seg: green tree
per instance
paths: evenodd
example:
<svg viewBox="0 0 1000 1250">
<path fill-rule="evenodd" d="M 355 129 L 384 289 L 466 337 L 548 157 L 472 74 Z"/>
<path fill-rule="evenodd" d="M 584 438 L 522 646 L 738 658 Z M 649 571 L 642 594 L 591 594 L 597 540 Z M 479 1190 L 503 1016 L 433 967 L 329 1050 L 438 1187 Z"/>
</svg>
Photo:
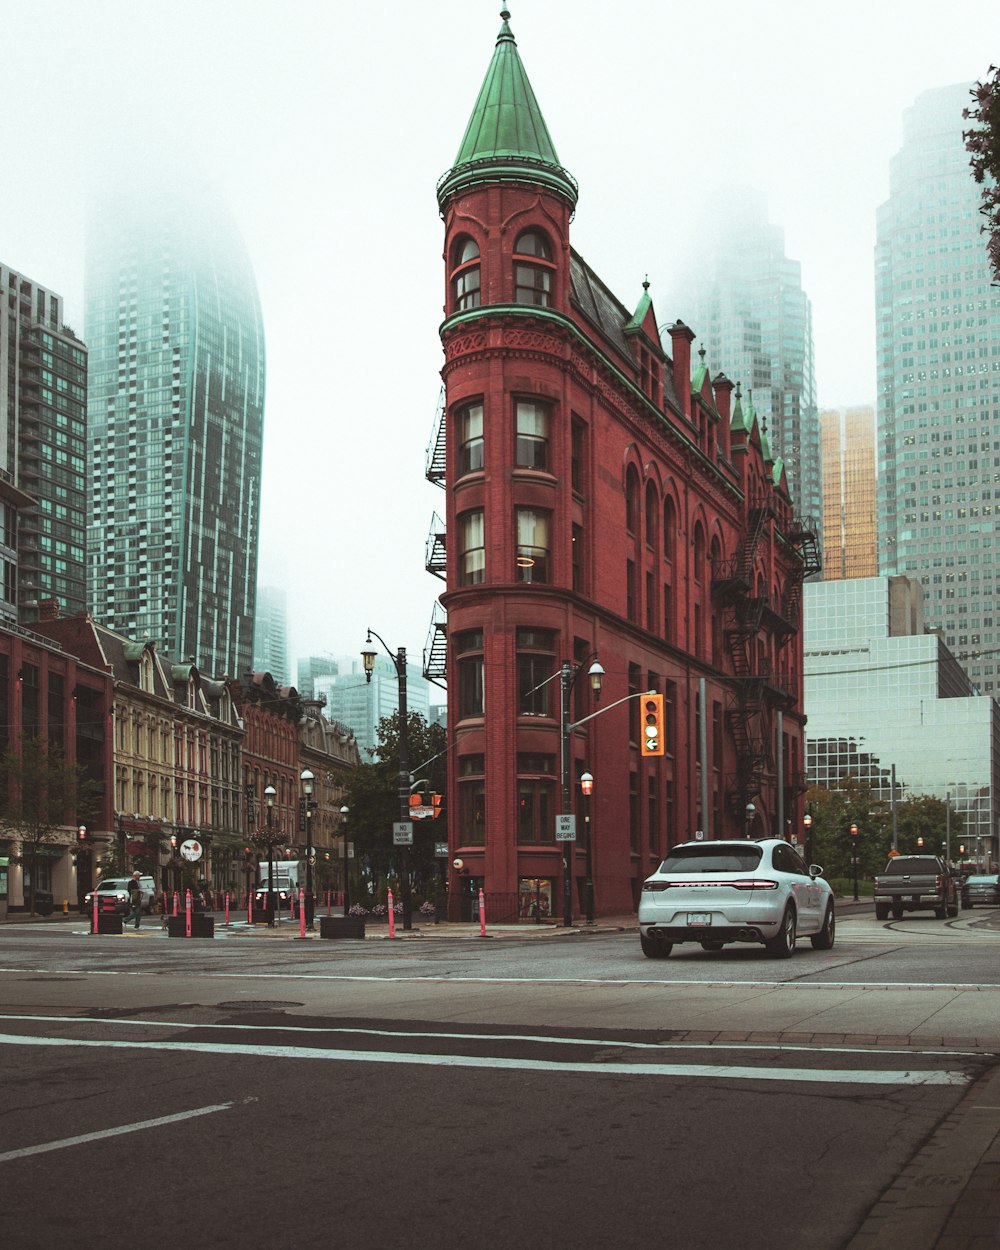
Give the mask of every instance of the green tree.
<svg viewBox="0 0 1000 1250">
<path fill-rule="evenodd" d="M 979 125 L 962 134 L 971 159 L 970 163 L 976 183 L 982 186 L 982 214 L 987 218 L 982 230 L 989 234 L 988 255 L 996 278 L 1000 281 L 1000 68 L 991 65 L 984 81 L 977 83 L 971 94 L 975 102 L 975 107 L 963 110 L 963 118 L 975 120 Z"/>
<path fill-rule="evenodd" d="M 378 722 L 378 745 L 370 754 L 374 760 L 354 770 L 345 786 L 346 802 L 350 810 L 350 835 L 355 847 L 355 864 L 366 867 L 377 896 L 381 896 L 381 882 L 398 875 L 401 865 L 400 849 L 393 846 L 392 825 L 400 819 L 399 784 L 399 712 Z M 414 783 L 427 782 L 426 793 L 445 794 L 447 779 L 447 737 L 443 726 L 428 723 L 419 713 L 410 713 L 407 719 L 408 768 Z M 442 818 L 414 821 L 414 841 L 409 858 L 413 888 L 418 893 L 433 894 L 438 870 L 433 843 L 447 840 L 446 813 Z"/>
<path fill-rule="evenodd" d="M 29 913 L 34 915 L 38 860 L 42 846 L 58 841 L 60 832 L 79 823 L 89 823 L 96 817 L 101 786 L 87 777 L 81 766 L 67 762 L 59 746 L 23 734 L 17 742 L 9 745 L 0 762 L 0 775 L 4 779 L 0 791 L 0 829 L 21 842 L 21 861 L 29 866 Z"/>
<path fill-rule="evenodd" d="M 852 852 L 857 854 L 859 880 L 867 879 L 884 866 L 891 838 L 886 832 L 887 806 L 876 798 L 868 784 L 847 773 L 835 788 L 813 787 L 805 794 L 806 809 L 812 818 L 810 860 L 822 865 L 827 879 L 845 881 L 853 878 Z M 857 836 L 851 834 L 852 825 L 857 827 Z"/>
<path fill-rule="evenodd" d="M 902 802 L 897 803 L 897 848 L 901 854 L 943 854 L 947 836 L 948 820 L 945 800 L 929 795 L 907 795 Z M 957 846 L 957 836 L 965 826 L 961 815 L 953 811 L 951 817 L 951 836 L 953 857 Z M 923 838 L 923 845 L 918 844 L 918 838 Z"/>
</svg>

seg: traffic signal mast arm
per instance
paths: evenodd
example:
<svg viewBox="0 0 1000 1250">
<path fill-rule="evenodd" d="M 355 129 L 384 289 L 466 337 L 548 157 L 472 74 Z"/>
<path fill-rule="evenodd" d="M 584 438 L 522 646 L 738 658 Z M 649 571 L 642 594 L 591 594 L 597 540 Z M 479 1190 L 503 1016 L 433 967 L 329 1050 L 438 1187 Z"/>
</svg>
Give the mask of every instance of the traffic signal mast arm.
<svg viewBox="0 0 1000 1250">
<path fill-rule="evenodd" d="M 645 691 L 628 695 L 611 704 L 607 705 L 579 720 L 566 725 L 566 733 L 570 733 L 589 721 L 632 699 L 645 698 L 659 692 L 653 691 Z"/>
</svg>

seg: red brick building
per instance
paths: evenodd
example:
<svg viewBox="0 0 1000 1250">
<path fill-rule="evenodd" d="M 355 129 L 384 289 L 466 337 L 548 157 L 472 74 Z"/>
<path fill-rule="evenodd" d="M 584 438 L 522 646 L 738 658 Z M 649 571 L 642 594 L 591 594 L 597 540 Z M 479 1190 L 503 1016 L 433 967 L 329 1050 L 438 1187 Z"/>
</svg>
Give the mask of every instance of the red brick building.
<svg viewBox="0 0 1000 1250">
<path fill-rule="evenodd" d="M 438 183 L 438 199 L 445 226 L 444 449 L 428 470 L 447 490 L 448 727 L 454 744 L 449 769 L 451 898 L 469 900 L 483 888 L 495 916 L 564 913 L 564 843 L 555 842 L 557 814 L 580 809 L 579 776 L 593 774 L 591 867 L 598 915 L 632 910 L 643 880 L 672 843 L 690 838 L 793 833 L 800 829 L 803 762 L 801 583 L 819 565 L 810 526 L 795 519 L 781 462 L 774 459 L 752 409 L 722 374 L 710 381 L 703 362 L 692 361 L 693 331 L 677 320 L 663 348 L 647 282 L 633 311 L 621 303 L 570 245 L 577 184 L 560 164 L 504 12 L 496 49 L 453 167 Z M 641 757 L 638 694 L 654 689 L 665 696 L 664 757 Z M 585 910 L 586 829 L 582 819 L 571 865 L 574 913 Z M 587 675 L 595 659 L 605 671 L 599 705 L 594 702 Z"/>
</svg>

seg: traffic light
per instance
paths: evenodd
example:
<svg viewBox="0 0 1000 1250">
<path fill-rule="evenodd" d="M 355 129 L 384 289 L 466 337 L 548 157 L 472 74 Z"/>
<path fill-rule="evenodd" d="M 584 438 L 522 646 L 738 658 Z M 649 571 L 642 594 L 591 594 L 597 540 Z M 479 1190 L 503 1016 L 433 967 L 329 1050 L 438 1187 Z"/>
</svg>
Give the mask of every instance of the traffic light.
<svg viewBox="0 0 1000 1250">
<path fill-rule="evenodd" d="M 253 854 L 250 847 L 244 847 L 244 863 L 248 865 L 252 863 L 253 859 Z"/>
<path fill-rule="evenodd" d="M 645 757 L 664 756 L 663 714 L 664 710 L 664 696 L 658 693 L 649 693 L 641 697 L 642 721 L 641 755 Z"/>
</svg>

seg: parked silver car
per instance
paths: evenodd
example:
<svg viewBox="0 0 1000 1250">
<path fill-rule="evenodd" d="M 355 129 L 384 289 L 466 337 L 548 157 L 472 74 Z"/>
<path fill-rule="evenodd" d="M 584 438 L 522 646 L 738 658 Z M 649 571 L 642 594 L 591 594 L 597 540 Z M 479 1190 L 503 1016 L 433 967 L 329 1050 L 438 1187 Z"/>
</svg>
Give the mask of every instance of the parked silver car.
<svg viewBox="0 0 1000 1250">
<path fill-rule="evenodd" d="M 639 905 L 640 942 L 643 953 L 650 958 L 666 958 L 676 943 L 697 942 L 707 951 L 721 950 L 728 943 L 760 943 L 773 956 L 784 958 L 792 956 L 798 935 L 808 935 L 814 948 L 825 950 L 833 947 L 835 935 L 835 910 L 832 888 L 822 877 L 822 867 L 806 864 L 791 845 L 779 839 L 699 841 L 677 845 L 644 884 Z"/>
</svg>

